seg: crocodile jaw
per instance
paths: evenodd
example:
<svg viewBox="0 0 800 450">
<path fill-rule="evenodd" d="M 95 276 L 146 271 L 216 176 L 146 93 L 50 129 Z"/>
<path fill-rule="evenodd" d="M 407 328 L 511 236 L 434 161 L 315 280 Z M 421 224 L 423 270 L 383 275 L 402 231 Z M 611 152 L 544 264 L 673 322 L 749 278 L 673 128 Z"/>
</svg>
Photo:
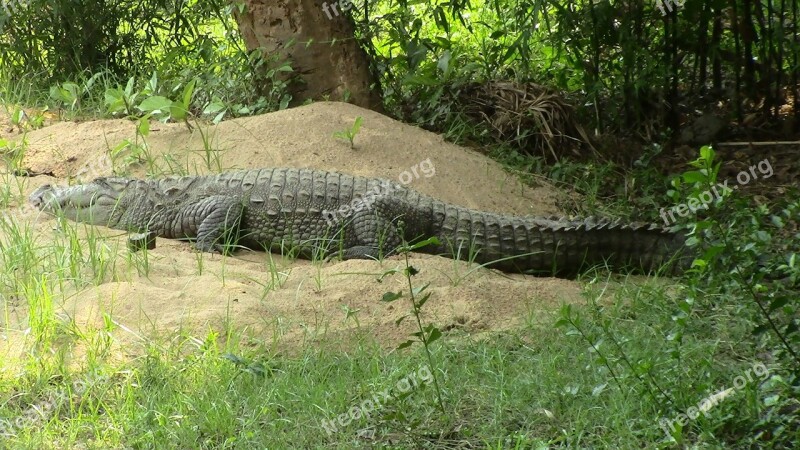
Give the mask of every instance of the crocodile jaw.
<svg viewBox="0 0 800 450">
<path fill-rule="evenodd" d="M 120 204 L 121 195 L 127 183 L 121 180 L 99 178 L 88 184 L 72 186 L 62 186 L 44 185 L 35 190 L 29 197 L 29 202 L 35 207 L 46 213 L 53 215 L 61 214 L 68 219 L 97 225 L 108 225 L 113 218 L 119 218 L 124 209 Z"/>
</svg>

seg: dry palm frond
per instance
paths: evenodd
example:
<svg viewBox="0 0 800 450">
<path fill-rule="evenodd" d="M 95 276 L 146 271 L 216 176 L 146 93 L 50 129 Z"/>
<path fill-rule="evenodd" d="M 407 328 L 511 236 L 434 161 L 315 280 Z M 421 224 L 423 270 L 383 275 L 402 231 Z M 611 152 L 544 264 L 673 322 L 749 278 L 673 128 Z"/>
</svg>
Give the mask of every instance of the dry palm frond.
<svg viewBox="0 0 800 450">
<path fill-rule="evenodd" d="M 459 100 L 467 117 L 477 125 L 483 124 L 488 128 L 495 139 L 514 143 L 521 151 L 534 155 L 550 156 L 558 161 L 565 151 L 571 151 L 576 157 L 580 155 L 579 149 L 584 146 L 592 148 L 586 133 L 574 119 L 573 109 L 561 96 L 545 87 L 534 83 L 520 83 L 500 81 L 493 81 L 484 83 L 474 83 L 462 90 Z"/>
</svg>

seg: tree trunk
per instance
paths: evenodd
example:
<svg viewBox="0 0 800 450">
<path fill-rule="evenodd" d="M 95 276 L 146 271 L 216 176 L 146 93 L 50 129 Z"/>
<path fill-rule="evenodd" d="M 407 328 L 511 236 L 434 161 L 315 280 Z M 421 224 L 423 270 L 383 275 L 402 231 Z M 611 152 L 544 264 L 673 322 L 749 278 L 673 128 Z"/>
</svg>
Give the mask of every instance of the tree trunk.
<svg viewBox="0 0 800 450">
<path fill-rule="evenodd" d="M 280 73 L 289 84 L 289 92 L 292 96 L 291 106 L 296 106 L 307 100 L 321 100 L 325 98 L 337 101 L 345 101 L 378 111 L 383 110 L 378 82 L 371 76 L 368 57 L 354 36 L 354 24 L 346 11 L 354 5 L 347 0 L 245 0 L 246 7 L 242 13 L 237 15 L 237 22 L 249 52 L 262 47 L 265 57 L 278 57 L 281 61 L 289 60 L 294 71 Z"/>
</svg>

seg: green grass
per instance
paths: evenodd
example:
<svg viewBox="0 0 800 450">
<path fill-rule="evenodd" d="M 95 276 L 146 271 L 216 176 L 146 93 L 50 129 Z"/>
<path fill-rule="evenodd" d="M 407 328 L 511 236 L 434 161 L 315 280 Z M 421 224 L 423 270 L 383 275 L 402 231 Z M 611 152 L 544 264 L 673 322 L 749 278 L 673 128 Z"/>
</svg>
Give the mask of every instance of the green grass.
<svg viewBox="0 0 800 450">
<path fill-rule="evenodd" d="M 122 250 L 110 247 L 105 239 L 78 225 L 64 222 L 64 236 L 46 248 L 38 245 L 26 224 L 14 223 L 4 233 L 0 287 L 7 310 L 11 296 L 24 298 L 31 316 L 23 359 L 0 361 L 0 437 L 7 448 L 376 448 L 544 448 L 548 445 L 584 448 L 628 448 L 652 446 L 666 438 L 657 421 L 676 413 L 662 392 L 679 406 L 693 405 L 713 391 L 727 387 L 756 360 L 747 343 L 749 321 L 734 306 L 712 310 L 714 299 L 691 310 L 692 321 L 683 329 L 679 346 L 667 339 L 681 306 L 682 287 L 668 283 L 624 283 L 616 289 L 603 289 L 603 279 L 587 278 L 586 305 L 559 314 L 531 310 L 524 328 L 477 341 L 455 331 L 431 345 L 446 407 L 441 413 L 433 386 L 423 383 L 403 396 L 394 397 L 373 414 L 328 433 L 322 423 L 336 418 L 429 365 L 420 347 L 389 353 L 372 340 L 367 329 L 348 338 L 325 339 L 278 354 L 273 341 L 255 342 L 232 327 L 222 336 L 212 332 L 198 336 L 182 333 L 144 339 L 128 350 L 137 355 L 120 363 L 112 350 L 116 325 L 109 316 L 101 330 L 81 331 L 73 322 L 56 314 L 56 307 L 68 293 L 80 291 L 79 279 L 97 285 L 111 278 L 138 276 L 142 261 L 117 261 Z M 759 415 L 754 384 L 711 411 L 709 417 L 691 423 L 691 439 L 717 447 L 726 433 L 715 433 L 734 413 L 740 421 Z M 574 326 L 553 326 L 566 316 Z M 272 264 L 267 271 L 280 275 Z"/>
<path fill-rule="evenodd" d="M 583 343 L 539 326 L 479 342 L 455 342 L 435 352 L 441 362 L 441 377 L 448 414 L 443 416 L 435 407 L 434 391 L 427 386 L 405 399 L 388 403 L 379 413 L 328 436 L 321 421 L 332 420 L 421 367 L 423 358 L 413 352 L 391 356 L 368 345 L 354 343 L 346 352 L 306 347 L 298 357 L 276 356 L 266 349 L 251 350 L 230 342 L 218 350 L 213 336 L 199 343 L 189 337 L 166 348 L 151 343 L 145 356 L 124 365 L 104 364 L 100 345 L 93 350 L 95 362 L 83 370 L 70 371 L 53 355 L 3 381 L 2 418 L 35 417 L 5 437 L 11 447 L 66 448 L 94 442 L 96 448 L 121 447 L 262 447 L 329 448 L 372 447 L 358 438 L 359 429 L 374 430 L 377 443 L 404 442 L 396 449 L 423 446 L 440 447 L 453 440 L 479 445 L 522 435 L 530 442 L 562 443 L 574 447 L 643 447 L 665 439 L 657 423 L 664 415 L 630 378 L 616 386 Z M 714 353 L 713 342 L 687 344 L 697 360 L 683 363 L 700 369 L 685 376 L 703 379 L 703 385 L 730 386 L 737 371 L 744 372 L 746 365 L 732 360 L 716 359 L 729 376 L 718 373 L 709 381 L 705 372 Z M 741 420 L 757 418 L 758 408 L 752 406 L 753 392 L 746 392 L 713 411 L 710 419 L 692 425 L 707 433 L 725 423 L 725 415 L 734 414 Z M 692 405 L 709 394 L 699 389 L 681 391 Z M 223 351 L 257 361 L 238 366 L 222 356 Z M 658 345 L 637 345 L 637 350 L 659 352 Z M 78 396 L 72 394 L 81 383 L 89 385 Z M 722 444 L 717 438 L 704 437 L 703 442 Z"/>
</svg>

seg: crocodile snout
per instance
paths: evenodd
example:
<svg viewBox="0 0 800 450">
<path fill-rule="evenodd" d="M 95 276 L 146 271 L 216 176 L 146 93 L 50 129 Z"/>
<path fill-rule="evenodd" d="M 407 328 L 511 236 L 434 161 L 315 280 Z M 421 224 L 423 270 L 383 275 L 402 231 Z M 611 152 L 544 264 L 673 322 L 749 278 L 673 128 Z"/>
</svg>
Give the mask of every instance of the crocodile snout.
<svg viewBox="0 0 800 450">
<path fill-rule="evenodd" d="M 28 199 L 31 204 L 37 208 L 41 210 L 45 208 L 45 206 L 55 198 L 55 187 L 49 184 L 44 185 L 39 187 L 31 194 Z"/>
</svg>

